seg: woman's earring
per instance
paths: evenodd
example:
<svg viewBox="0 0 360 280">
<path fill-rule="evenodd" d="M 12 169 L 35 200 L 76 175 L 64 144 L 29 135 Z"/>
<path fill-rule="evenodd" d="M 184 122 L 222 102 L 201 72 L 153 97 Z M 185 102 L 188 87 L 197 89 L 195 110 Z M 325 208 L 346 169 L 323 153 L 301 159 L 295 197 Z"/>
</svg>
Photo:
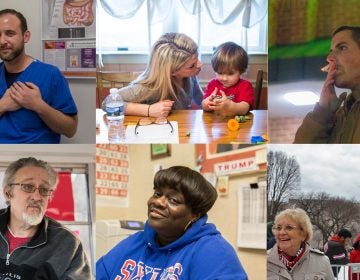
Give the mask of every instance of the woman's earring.
<svg viewBox="0 0 360 280">
<path fill-rule="evenodd" d="M 185 227 L 184 230 L 184 232 L 196 221 L 201 217 L 198 217 L 194 218 L 195 219 L 189 221 Z"/>
<path fill-rule="evenodd" d="M 184 229 L 184 232 L 188 229 L 193 222 L 191 219 L 187 224 Z"/>
</svg>

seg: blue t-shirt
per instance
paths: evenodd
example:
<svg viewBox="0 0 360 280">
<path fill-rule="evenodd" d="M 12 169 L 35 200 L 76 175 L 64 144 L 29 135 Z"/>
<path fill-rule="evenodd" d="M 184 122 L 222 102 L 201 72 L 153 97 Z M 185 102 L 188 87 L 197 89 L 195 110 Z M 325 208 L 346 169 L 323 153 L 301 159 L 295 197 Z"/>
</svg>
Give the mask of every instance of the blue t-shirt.
<svg viewBox="0 0 360 280">
<path fill-rule="evenodd" d="M 27 82 L 31 82 L 38 86 L 40 90 L 42 98 L 48 105 L 55 109 L 60 111 L 65 114 L 72 115 L 77 115 L 77 108 L 70 91 L 67 81 L 59 70 L 55 66 L 35 60 L 17 77 L 16 81 Z M 23 108 L 17 109 L 19 110 L 6 112 L 0 116 L 0 143 L 60 143 L 60 134 L 53 131 L 43 122 L 36 112 Z M 0 63 L 0 98 L 2 98 L 7 89 L 5 77 L 5 68 L 4 63 Z"/>
</svg>

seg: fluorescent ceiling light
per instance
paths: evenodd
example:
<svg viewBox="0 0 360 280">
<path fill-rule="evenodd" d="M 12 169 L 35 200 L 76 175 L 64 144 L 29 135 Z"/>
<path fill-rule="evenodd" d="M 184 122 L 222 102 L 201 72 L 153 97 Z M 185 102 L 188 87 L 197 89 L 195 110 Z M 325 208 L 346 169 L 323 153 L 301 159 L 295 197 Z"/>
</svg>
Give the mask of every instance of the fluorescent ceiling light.
<svg viewBox="0 0 360 280">
<path fill-rule="evenodd" d="M 287 93 L 284 95 L 285 99 L 294 105 L 298 106 L 305 105 L 312 105 L 319 101 L 319 97 L 314 92 L 310 91 L 302 91 L 300 92 L 295 92 Z"/>
</svg>

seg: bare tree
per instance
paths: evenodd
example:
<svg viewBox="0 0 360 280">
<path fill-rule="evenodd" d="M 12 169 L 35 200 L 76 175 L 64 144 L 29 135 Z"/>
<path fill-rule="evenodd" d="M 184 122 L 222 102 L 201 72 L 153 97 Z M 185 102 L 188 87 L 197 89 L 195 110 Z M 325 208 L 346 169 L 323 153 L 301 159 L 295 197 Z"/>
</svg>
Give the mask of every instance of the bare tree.
<svg viewBox="0 0 360 280">
<path fill-rule="evenodd" d="M 338 232 L 342 228 L 352 229 L 354 227 L 354 223 L 360 219 L 360 211 L 358 203 L 355 199 L 347 199 L 337 196 L 331 196 L 328 194 L 323 192 L 317 193 L 312 192 L 306 194 L 300 193 L 293 201 L 294 206 L 299 207 L 305 210 L 309 216 L 312 223 L 315 226 L 321 231 L 325 243 L 331 235 Z"/>
<path fill-rule="evenodd" d="M 300 174 L 300 167 L 294 156 L 289 156 L 285 153 L 281 151 L 270 151 L 267 155 L 268 166 L 267 167 L 267 192 L 268 208 L 267 206 L 268 214 L 268 221 L 273 221 L 276 215 L 282 208 L 282 207 L 289 197 L 294 194 L 294 191 L 298 190 L 301 179 Z"/>
</svg>

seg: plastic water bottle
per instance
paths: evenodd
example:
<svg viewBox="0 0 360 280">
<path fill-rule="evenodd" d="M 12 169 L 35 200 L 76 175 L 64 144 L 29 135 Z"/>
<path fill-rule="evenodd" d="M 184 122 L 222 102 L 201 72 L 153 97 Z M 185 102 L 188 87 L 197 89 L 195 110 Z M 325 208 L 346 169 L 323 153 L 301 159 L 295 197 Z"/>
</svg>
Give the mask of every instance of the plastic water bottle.
<svg viewBox="0 0 360 280">
<path fill-rule="evenodd" d="M 124 108 L 123 101 L 120 94 L 118 94 L 118 88 L 111 88 L 108 96 L 105 101 L 105 109 L 106 115 L 108 122 L 108 137 L 109 143 L 113 144 L 117 143 L 121 143 L 125 141 L 124 117 Z"/>
</svg>

